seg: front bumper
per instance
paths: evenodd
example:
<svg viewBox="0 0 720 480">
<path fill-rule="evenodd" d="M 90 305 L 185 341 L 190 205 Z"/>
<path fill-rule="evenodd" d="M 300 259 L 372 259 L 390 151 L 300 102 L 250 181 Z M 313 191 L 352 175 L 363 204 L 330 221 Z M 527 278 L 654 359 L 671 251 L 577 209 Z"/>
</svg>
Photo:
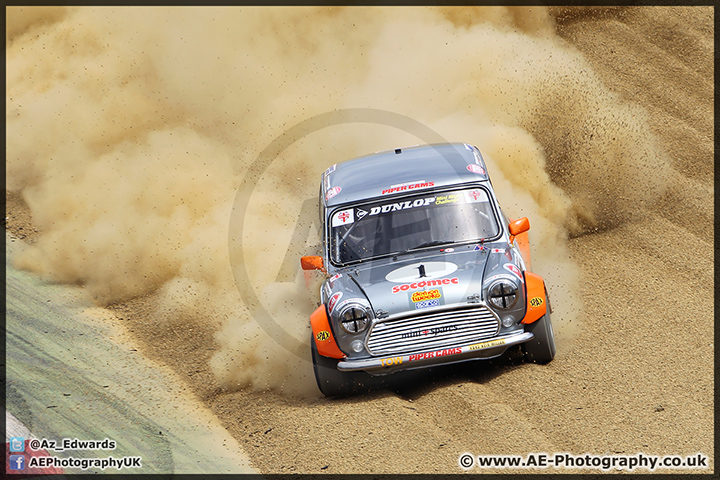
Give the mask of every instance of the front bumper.
<svg viewBox="0 0 720 480">
<path fill-rule="evenodd" d="M 417 352 L 394 356 L 376 357 L 364 359 L 345 359 L 338 362 L 337 368 L 341 371 L 365 371 L 375 374 L 384 374 L 403 369 L 412 369 L 464 361 L 479 358 L 492 358 L 503 354 L 510 346 L 526 342 L 535 336 L 529 332 L 525 332 L 517 334 L 496 337 L 480 342 L 461 346 L 429 351 Z"/>
</svg>

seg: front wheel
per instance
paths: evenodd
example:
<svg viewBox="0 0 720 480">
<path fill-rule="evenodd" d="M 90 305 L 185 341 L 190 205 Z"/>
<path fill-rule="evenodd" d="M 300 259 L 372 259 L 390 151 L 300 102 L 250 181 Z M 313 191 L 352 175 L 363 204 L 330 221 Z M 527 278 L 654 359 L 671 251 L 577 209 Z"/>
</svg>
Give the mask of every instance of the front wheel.
<svg viewBox="0 0 720 480">
<path fill-rule="evenodd" d="M 361 391 L 368 379 L 364 377 L 371 377 L 363 372 L 342 372 L 337 369 L 338 359 L 331 358 L 323 356 L 318 353 L 314 338 L 311 338 L 311 348 L 313 367 L 317 384 L 321 392 L 326 396 L 347 396 Z"/>
<path fill-rule="evenodd" d="M 553 331 L 551 323 L 549 307 L 547 313 L 538 320 L 530 324 L 525 326 L 525 330 L 534 334 L 534 338 L 522 344 L 524 353 L 525 362 L 545 364 L 553 360 L 556 351 Z"/>
</svg>

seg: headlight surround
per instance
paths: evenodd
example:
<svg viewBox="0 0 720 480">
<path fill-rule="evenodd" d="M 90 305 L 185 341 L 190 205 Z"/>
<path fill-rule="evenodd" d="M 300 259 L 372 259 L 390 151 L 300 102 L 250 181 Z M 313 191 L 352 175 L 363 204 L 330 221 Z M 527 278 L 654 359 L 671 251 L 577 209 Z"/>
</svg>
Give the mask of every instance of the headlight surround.
<svg viewBox="0 0 720 480">
<path fill-rule="evenodd" d="M 491 284 L 488 289 L 487 293 L 488 302 L 493 308 L 501 310 L 507 310 L 511 308 L 516 304 L 518 296 L 518 286 L 509 280 L 501 279 Z"/>
<path fill-rule="evenodd" d="M 351 334 L 355 334 L 363 332 L 366 329 L 370 322 L 371 316 L 370 310 L 366 307 L 358 303 L 350 303 L 342 308 L 338 316 L 338 321 L 343 330 Z"/>
</svg>

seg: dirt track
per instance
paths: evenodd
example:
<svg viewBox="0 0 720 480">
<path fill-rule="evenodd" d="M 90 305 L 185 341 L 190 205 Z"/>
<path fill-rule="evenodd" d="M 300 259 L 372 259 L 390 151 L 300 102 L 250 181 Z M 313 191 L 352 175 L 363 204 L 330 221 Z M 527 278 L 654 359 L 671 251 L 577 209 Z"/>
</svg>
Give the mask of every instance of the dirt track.
<svg viewBox="0 0 720 480">
<path fill-rule="evenodd" d="M 709 7 L 653 7 L 602 10 L 558 19 L 558 34 L 586 56 L 604 82 L 624 99 L 638 103 L 649 111 L 653 131 L 672 160 L 673 180 L 661 200 L 624 222 L 570 239 L 570 251 L 581 272 L 580 292 L 585 314 L 580 331 L 571 342 L 560 346 L 556 360 L 546 366 L 528 365 L 508 359 L 436 370 L 411 384 L 357 398 L 339 400 L 305 399 L 247 389 L 235 392 L 223 391 L 206 365 L 212 353 L 214 328 L 178 319 L 175 324 L 153 320 L 147 297 L 112 306 L 146 348 L 146 355 L 164 361 L 179 372 L 245 449 L 256 467 L 267 473 L 461 473 L 457 463 L 460 454 L 525 454 L 529 452 L 615 454 L 691 455 L 702 451 L 713 466 L 713 305 L 713 10 Z M 8 228 L 31 227 L 20 198 L 11 195 L 8 205 Z"/>
</svg>

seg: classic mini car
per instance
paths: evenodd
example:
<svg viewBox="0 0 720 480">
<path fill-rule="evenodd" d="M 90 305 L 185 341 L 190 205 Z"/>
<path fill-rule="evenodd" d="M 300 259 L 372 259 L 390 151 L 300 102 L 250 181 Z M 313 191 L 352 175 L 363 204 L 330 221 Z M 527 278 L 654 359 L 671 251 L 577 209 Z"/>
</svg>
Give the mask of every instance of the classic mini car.
<svg viewBox="0 0 720 480">
<path fill-rule="evenodd" d="M 300 261 L 303 270 L 319 270 L 327 276 L 321 288 L 321 305 L 310 317 L 312 332 L 311 350 L 316 380 L 322 393 L 329 396 L 349 394 L 363 389 L 372 377 L 398 371 L 500 356 L 511 346 L 520 345 L 526 362 L 546 363 L 554 359 L 555 349 L 548 296 L 543 278 L 530 271 L 527 217 L 509 221 L 500 208 L 480 151 L 474 146 L 459 143 L 419 146 L 390 150 L 335 164 L 322 173 L 320 203 L 323 243 L 322 256 L 304 256 Z"/>
</svg>

